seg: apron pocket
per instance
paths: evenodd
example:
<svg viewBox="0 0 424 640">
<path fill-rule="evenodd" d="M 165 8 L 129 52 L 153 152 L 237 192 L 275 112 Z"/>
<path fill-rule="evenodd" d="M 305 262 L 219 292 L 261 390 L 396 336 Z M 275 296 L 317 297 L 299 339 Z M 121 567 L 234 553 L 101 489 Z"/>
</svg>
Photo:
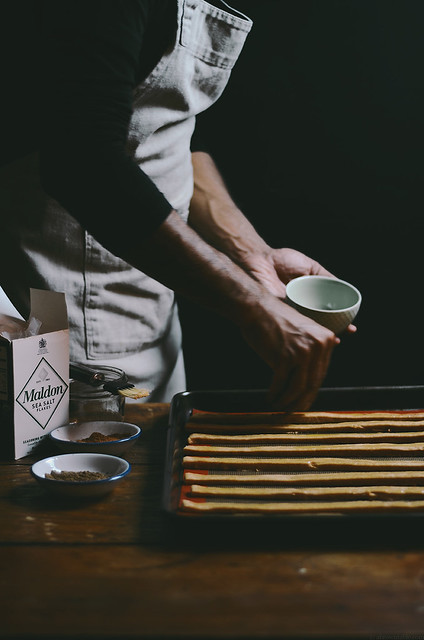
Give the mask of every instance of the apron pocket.
<svg viewBox="0 0 424 640">
<path fill-rule="evenodd" d="M 226 69 L 232 69 L 241 51 L 253 22 L 242 14 L 235 15 L 207 3 L 202 0 L 185 0 L 183 12 L 181 30 L 180 44 L 196 56 L 209 64 Z M 222 4 L 231 10 L 224 2 Z"/>
<path fill-rule="evenodd" d="M 152 345 L 160 339 L 168 329 L 170 315 L 174 301 L 174 292 L 132 267 L 103 248 L 93 237 L 86 233 L 85 297 L 84 308 L 87 358 L 115 358 L 138 352 L 144 347 Z"/>
</svg>

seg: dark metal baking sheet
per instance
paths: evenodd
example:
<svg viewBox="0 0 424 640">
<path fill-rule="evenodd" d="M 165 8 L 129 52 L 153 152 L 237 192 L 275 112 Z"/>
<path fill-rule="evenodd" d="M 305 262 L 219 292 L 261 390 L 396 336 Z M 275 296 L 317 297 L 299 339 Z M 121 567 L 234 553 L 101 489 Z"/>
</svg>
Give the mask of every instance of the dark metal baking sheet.
<svg viewBox="0 0 424 640">
<path fill-rule="evenodd" d="M 169 515 L 201 519 L 264 519 L 288 519 L 311 517 L 315 519 L 319 517 L 331 518 L 338 517 L 333 515 L 319 516 L 307 515 L 303 516 L 272 515 L 268 516 L 259 515 L 205 514 L 188 515 L 178 511 L 182 482 L 183 469 L 182 465 L 183 449 L 187 442 L 187 433 L 184 427 L 194 409 L 206 411 L 227 412 L 260 412 L 272 411 L 267 403 L 267 390 L 211 390 L 209 391 L 188 391 L 177 394 L 171 402 L 168 430 L 162 501 L 163 508 Z M 417 386 L 398 386 L 322 388 L 311 410 L 335 411 L 388 410 L 424 409 L 424 385 Z M 362 517 L 359 515 L 351 515 L 343 517 L 355 518 Z"/>
</svg>

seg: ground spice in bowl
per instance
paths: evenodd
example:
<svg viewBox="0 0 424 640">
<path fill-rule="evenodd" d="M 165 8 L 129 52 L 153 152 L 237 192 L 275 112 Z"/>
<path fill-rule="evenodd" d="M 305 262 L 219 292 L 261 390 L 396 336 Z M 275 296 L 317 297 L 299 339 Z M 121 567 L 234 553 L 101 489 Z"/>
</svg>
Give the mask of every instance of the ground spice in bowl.
<svg viewBox="0 0 424 640">
<path fill-rule="evenodd" d="M 94 432 L 89 436 L 85 438 L 77 440 L 77 442 L 89 442 L 96 443 L 101 442 L 116 441 L 128 438 L 134 434 L 128 433 L 116 433 L 107 435 L 99 432 Z"/>
<path fill-rule="evenodd" d="M 106 473 L 85 470 L 81 471 L 57 471 L 53 470 L 49 473 L 45 474 L 45 478 L 56 480 L 65 481 L 82 482 L 107 479 L 109 477 Z"/>
</svg>

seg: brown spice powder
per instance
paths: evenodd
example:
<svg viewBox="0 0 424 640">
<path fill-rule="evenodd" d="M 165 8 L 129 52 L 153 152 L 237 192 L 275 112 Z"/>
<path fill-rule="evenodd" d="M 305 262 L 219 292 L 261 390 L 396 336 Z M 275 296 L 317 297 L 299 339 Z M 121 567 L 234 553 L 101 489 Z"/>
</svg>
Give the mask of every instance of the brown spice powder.
<svg viewBox="0 0 424 640">
<path fill-rule="evenodd" d="M 106 479 L 109 477 L 106 473 L 85 470 L 81 471 L 58 471 L 52 470 L 51 472 L 45 475 L 46 478 L 51 479 L 65 481 L 83 482 L 88 481 Z"/>
<path fill-rule="evenodd" d="M 77 440 L 77 442 L 94 442 L 92 443 L 100 442 L 115 441 L 131 437 L 132 433 L 116 433 L 107 435 L 99 432 L 94 432 L 89 436 L 85 438 Z"/>
</svg>

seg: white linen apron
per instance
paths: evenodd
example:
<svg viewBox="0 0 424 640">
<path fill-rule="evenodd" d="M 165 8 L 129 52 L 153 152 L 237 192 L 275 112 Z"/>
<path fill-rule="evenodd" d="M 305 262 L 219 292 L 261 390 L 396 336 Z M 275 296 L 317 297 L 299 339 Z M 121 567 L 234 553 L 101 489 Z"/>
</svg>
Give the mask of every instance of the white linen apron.
<svg viewBox="0 0 424 640">
<path fill-rule="evenodd" d="M 38 158 L 36 154 L 7 166 L 0 174 L 0 205 L 8 220 L 6 241 L 15 244 L 21 260 L 9 289 L 17 304 L 26 299 L 28 285 L 66 292 L 71 339 L 71 359 L 88 365 L 107 364 L 124 369 L 134 384 L 152 389 L 149 401 L 169 401 L 174 394 L 185 389 L 185 376 L 182 349 L 181 329 L 173 292 L 110 253 L 77 223 L 60 205 L 41 190 L 38 177 Z M 173 207 L 186 221 L 193 189 L 190 143 L 195 124 L 195 116 L 210 106 L 223 91 L 252 24 L 247 17 L 231 8 L 224 2 L 215 2 L 216 6 L 202 0 L 179 0 L 175 41 L 146 79 L 136 88 L 127 146 L 132 157 L 164 194 Z"/>
</svg>

